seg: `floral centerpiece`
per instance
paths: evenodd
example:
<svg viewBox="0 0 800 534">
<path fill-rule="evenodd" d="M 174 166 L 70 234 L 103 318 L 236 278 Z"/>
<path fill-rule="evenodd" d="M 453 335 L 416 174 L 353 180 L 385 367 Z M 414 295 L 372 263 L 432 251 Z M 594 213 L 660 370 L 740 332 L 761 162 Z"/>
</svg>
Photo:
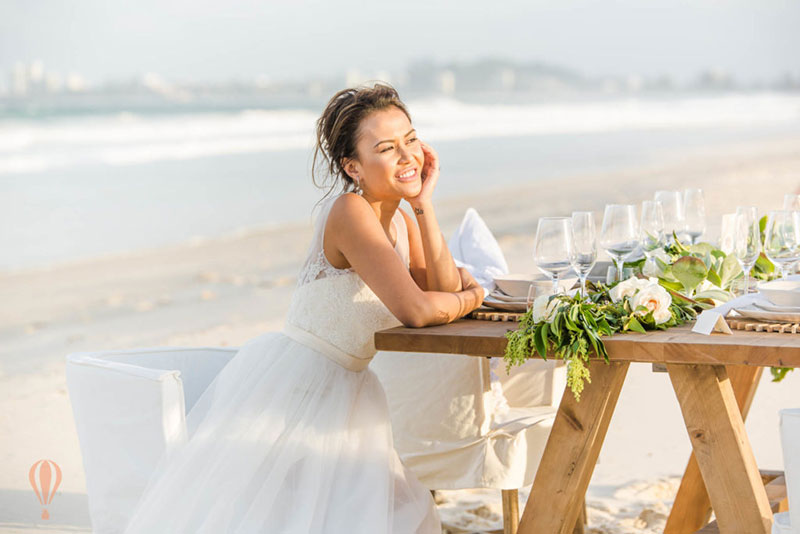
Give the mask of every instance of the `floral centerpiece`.
<svg viewBox="0 0 800 534">
<path fill-rule="evenodd" d="M 562 294 L 538 297 L 529 311 L 522 316 L 517 330 L 506 333 L 508 341 L 504 358 L 508 368 L 524 363 L 530 355 L 537 354 L 545 360 L 550 353 L 567 362 L 567 384 L 578 401 L 585 382 L 592 382 L 586 363 L 592 354 L 609 359 L 601 337 L 629 331 L 644 333 L 649 330 L 664 330 L 693 320 L 700 311 L 716 306 L 733 298 L 732 285 L 743 276 L 742 270 L 736 258 L 707 243 L 684 245 L 676 237 L 674 244 L 656 250 L 649 261 L 642 260 L 628 265 L 634 268 L 634 277 L 609 285 L 588 283 L 586 297 Z M 772 270 L 763 256 L 761 270 L 766 279 Z M 772 369 L 776 381 L 786 374 L 787 369 Z"/>
</svg>

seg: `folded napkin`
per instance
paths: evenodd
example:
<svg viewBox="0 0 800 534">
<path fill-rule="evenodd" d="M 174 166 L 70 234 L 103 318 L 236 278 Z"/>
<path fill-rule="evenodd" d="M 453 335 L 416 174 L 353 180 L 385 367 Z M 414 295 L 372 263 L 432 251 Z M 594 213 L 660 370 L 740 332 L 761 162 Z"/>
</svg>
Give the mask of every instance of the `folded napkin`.
<svg viewBox="0 0 800 534">
<path fill-rule="evenodd" d="M 501 248 L 486 224 L 475 209 L 469 207 L 460 225 L 449 241 L 448 245 L 457 266 L 466 268 L 485 290 L 487 294 L 495 288 L 494 277 L 508 274 L 509 270 Z"/>
<path fill-rule="evenodd" d="M 692 331 L 698 333 L 708 335 L 714 331 L 718 331 L 729 334 L 732 333 L 724 318 L 732 309 L 748 306 L 758 299 L 760 295 L 757 293 L 749 293 L 735 298 L 712 309 L 703 311 L 698 317 Z"/>
<path fill-rule="evenodd" d="M 474 208 L 468 208 L 460 225 L 449 241 L 448 246 L 457 266 L 466 268 L 484 289 L 484 296 L 487 297 L 497 287 L 493 279 L 497 276 L 507 275 L 509 271 L 507 263 L 499 245 L 486 224 Z M 490 382 L 495 405 L 493 409 L 495 413 L 502 413 L 508 410 L 508 405 L 502 391 L 502 386 L 495 371 L 501 359 L 496 357 L 490 359 Z"/>
</svg>

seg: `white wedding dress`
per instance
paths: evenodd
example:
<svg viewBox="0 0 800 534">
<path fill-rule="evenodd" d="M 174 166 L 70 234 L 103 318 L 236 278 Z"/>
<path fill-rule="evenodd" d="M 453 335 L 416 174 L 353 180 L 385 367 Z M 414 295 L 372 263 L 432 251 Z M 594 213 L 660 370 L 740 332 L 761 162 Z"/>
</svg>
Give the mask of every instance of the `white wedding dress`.
<svg viewBox="0 0 800 534">
<path fill-rule="evenodd" d="M 431 495 L 403 465 L 394 449 L 386 396 L 380 382 L 368 366 L 376 351 L 373 340 L 374 331 L 401 324 L 353 270 L 334 269 L 323 255 L 322 240 L 327 214 L 336 198 L 330 198 L 321 207 L 307 261 L 301 271 L 283 332 L 268 332 L 246 342 L 205 391 L 187 416 L 187 429 L 178 443 L 163 454 L 124 532 L 128 534 L 316 533 L 337 534 L 441 534 L 441 524 Z M 397 235 L 395 250 L 408 266 L 409 250 L 405 221 L 399 210 L 392 221 Z"/>
</svg>

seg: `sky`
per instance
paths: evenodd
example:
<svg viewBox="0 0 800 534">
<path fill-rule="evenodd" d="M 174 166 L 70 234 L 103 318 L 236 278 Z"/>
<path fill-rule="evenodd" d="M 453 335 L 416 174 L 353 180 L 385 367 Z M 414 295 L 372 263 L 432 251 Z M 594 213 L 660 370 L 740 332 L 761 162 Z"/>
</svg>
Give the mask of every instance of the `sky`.
<svg viewBox="0 0 800 534">
<path fill-rule="evenodd" d="M 47 70 L 79 73 L 90 81 L 123 80 L 152 71 L 172 80 L 196 81 L 249 80 L 262 75 L 274 80 L 340 75 L 347 69 L 398 72 L 414 60 L 467 61 L 490 57 L 548 63 L 567 67 L 590 76 L 640 74 L 648 77 L 666 73 L 677 80 L 689 80 L 706 68 L 718 68 L 733 73 L 739 81 L 771 80 L 788 71 L 800 77 L 800 2 L 796 0 L 550 0 L 462 0 L 450 2 L 415 0 L 361 2 L 353 0 L 136 0 L 0 0 L 0 73 L 8 72 L 16 61 L 42 60 Z"/>
</svg>

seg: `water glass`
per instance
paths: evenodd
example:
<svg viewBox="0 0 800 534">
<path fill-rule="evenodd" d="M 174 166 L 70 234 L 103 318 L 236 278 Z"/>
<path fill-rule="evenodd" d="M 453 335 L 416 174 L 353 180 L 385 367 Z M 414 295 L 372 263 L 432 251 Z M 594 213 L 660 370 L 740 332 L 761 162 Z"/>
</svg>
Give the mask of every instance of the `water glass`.
<svg viewBox="0 0 800 534">
<path fill-rule="evenodd" d="M 661 203 L 657 201 L 647 200 L 642 202 L 642 208 L 640 222 L 640 243 L 647 262 L 651 261 L 652 255 L 654 251 L 664 246 L 665 242 L 663 209 Z"/>
<path fill-rule="evenodd" d="M 661 202 L 664 220 L 664 227 L 667 243 L 672 244 L 674 240 L 674 235 L 680 236 L 683 232 L 685 227 L 684 216 L 681 194 L 677 191 L 672 191 L 658 190 L 654 196 L 654 200 Z"/>
<path fill-rule="evenodd" d="M 586 279 L 596 262 L 597 256 L 596 234 L 593 213 L 584 211 L 572 212 L 572 221 L 574 254 L 573 258 L 572 266 L 579 276 L 581 287 L 581 296 L 586 298 Z"/>
<path fill-rule="evenodd" d="M 705 232 L 706 228 L 704 198 L 702 189 L 685 189 L 683 199 L 684 231 L 688 236 L 691 244 L 696 244 L 700 236 Z"/>
<path fill-rule="evenodd" d="M 548 276 L 553 281 L 553 294 L 558 293 L 558 285 L 559 277 L 570 269 L 574 258 L 573 233 L 571 218 L 563 217 L 545 217 L 539 219 L 535 242 L 534 261 L 538 268 Z"/>
<path fill-rule="evenodd" d="M 617 268 L 617 280 L 622 280 L 624 260 L 636 249 L 639 243 L 639 235 L 636 217 L 636 207 L 631 205 L 610 204 L 605 207 L 600 239 L 600 245 L 607 252 L 614 262 Z"/>
<path fill-rule="evenodd" d="M 797 261 L 800 250 L 800 228 L 798 228 L 798 212 L 787 210 L 769 211 L 764 244 L 764 251 L 767 257 L 778 267 L 781 277 L 785 279 L 789 267 Z"/>
<path fill-rule="evenodd" d="M 800 195 L 796 194 L 785 194 L 784 197 L 783 209 L 788 210 L 795 211 L 800 210 Z"/>
<path fill-rule="evenodd" d="M 757 209 L 754 207 L 739 207 L 736 212 L 734 252 L 744 272 L 744 293 L 749 293 L 749 279 L 750 271 L 760 255 L 761 249 L 760 230 Z"/>
</svg>

